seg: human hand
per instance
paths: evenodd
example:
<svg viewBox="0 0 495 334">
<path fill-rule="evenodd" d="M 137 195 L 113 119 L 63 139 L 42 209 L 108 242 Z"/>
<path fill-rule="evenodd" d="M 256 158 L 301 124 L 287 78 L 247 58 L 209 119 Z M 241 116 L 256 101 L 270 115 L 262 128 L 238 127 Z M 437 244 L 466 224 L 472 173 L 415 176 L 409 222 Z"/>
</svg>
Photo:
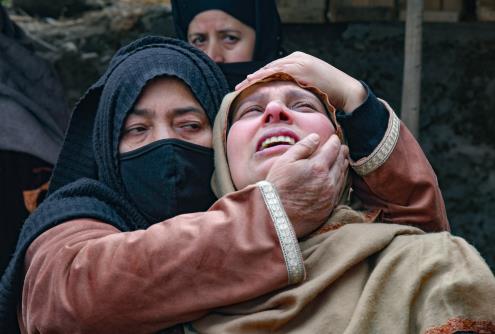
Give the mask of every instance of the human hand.
<svg viewBox="0 0 495 334">
<path fill-rule="evenodd" d="M 311 134 L 294 145 L 286 152 L 278 158 L 269 171 L 266 180 L 272 183 L 276 188 L 285 210 L 293 226 L 298 238 L 306 236 L 324 223 L 328 218 L 338 202 L 342 187 L 345 185 L 345 175 L 348 165 L 348 147 L 341 144 L 337 136 L 333 135 L 319 147 L 319 135 Z"/>
<path fill-rule="evenodd" d="M 366 90 L 360 82 L 352 77 L 320 59 L 302 52 L 294 52 L 288 56 L 275 60 L 257 71 L 247 76 L 247 78 L 236 86 L 236 90 L 242 89 L 252 82 L 260 79 L 274 73 L 281 72 L 289 74 L 302 84 L 317 87 L 328 95 L 330 103 L 338 109 L 348 112 L 352 112 L 364 102 L 367 96 Z"/>
</svg>

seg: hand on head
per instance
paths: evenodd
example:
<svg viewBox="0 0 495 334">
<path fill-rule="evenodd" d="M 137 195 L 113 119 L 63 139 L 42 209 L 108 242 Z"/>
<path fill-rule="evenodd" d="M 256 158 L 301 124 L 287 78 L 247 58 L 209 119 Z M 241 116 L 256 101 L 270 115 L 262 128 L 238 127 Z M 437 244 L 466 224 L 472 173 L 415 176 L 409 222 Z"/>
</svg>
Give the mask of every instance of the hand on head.
<svg viewBox="0 0 495 334">
<path fill-rule="evenodd" d="M 337 108 L 346 112 L 351 112 L 361 105 L 366 100 L 366 91 L 360 82 L 352 77 L 320 59 L 302 52 L 295 52 L 285 57 L 278 59 L 268 64 L 259 70 L 247 76 L 245 80 L 236 86 L 236 90 L 243 89 L 251 83 L 272 74 L 279 72 L 283 72 L 289 74 L 302 84 L 317 87 L 328 95 L 331 104 Z"/>
</svg>

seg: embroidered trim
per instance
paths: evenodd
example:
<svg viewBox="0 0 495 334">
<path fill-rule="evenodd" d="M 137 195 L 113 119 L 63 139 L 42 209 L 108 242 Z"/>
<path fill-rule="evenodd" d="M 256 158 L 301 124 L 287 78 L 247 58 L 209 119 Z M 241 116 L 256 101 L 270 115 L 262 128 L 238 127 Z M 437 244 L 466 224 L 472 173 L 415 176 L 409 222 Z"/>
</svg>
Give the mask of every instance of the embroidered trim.
<svg viewBox="0 0 495 334">
<path fill-rule="evenodd" d="M 356 162 L 351 161 L 350 165 L 356 172 L 359 176 L 364 176 L 372 172 L 386 162 L 395 147 L 399 137 L 400 121 L 393 111 L 389 110 L 389 122 L 388 127 L 383 139 L 370 155 L 361 159 Z"/>
<path fill-rule="evenodd" d="M 431 328 L 426 331 L 425 334 L 450 334 L 459 331 L 471 331 L 480 334 L 488 334 L 495 333 L 495 323 L 491 321 L 486 320 L 474 320 L 458 318 L 451 319 L 445 324 L 441 326 Z"/>
<path fill-rule="evenodd" d="M 288 273 L 288 284 L 295 284 L 304 280 L 305 272 L 304 264 L 296 236 L 292 226 L 286 214 L 280 199 L 276 190 L 270 182 L 265 181 L 261 181 L 257 183 L 257 185 L 261 191 L 264 200 L 267 208 L 270 213 L 276 231 L 279 239 Z"/>
</svg>

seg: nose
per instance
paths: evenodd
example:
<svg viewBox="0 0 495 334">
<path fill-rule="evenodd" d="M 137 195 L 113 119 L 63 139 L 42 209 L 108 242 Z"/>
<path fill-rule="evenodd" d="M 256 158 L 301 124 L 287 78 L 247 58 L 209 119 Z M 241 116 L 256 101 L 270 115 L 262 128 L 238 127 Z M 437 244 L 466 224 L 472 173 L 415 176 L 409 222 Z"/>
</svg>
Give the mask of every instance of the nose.
<svg viewBox="0 0 495 334">
<path fill-rule="evenodd" d="M 216 41 L 212 40 L 209 44 L 206 51 L 207 54 L 214 62 L 219 63 L 224 63 L 225 61 L 222 48 L 220 44 Z"/>
<path fill-rule="evenodd" d="M 270 101 L 266 106 L 264 111 L 263 118 L 264 123 L 276 123 L 283 122 L 287 123 L 292 124 L 293 118 L 289 109 L 282 102 L 278 101 Z"/>
<path fill-rule="evenodd" d="M 155 126 L 152 133 L 152 141 L 158 141 L 158 140 L 174 138 L 178 138 L 177 134 L 173 130 L 173 129 L 168 126 L 159 124 L 161 125 L 159 125 Z"/>
</svg>

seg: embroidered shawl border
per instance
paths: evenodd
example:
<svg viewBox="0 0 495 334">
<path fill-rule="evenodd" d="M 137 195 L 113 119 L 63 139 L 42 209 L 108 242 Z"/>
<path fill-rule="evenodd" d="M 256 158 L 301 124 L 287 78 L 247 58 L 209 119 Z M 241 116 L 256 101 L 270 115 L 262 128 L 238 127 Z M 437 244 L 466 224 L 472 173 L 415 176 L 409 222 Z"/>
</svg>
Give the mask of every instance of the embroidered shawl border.
<svg viewBox="0 0 495 334">
<path fill-rule="evenodd" d="M 482 334 L 486 334 L 495 333 L 495 323 L 491 321 L 485 320 L 476 320 L 456 318 L 451 319 L 445 324 L 441 326 L 431 328 L 426 331 L 425 334 L 448 334 L 458 332 L 470 332 Z"/>
<path fill-rule="evenodd" d="M 275 187 L 269 181 L 261 181 L 257 183 L 262 195 L 266 206 L 271 216 L 281 247 L 288 273 L 288 284 L 294 284 L 303 281 L 305 277 L 305 270 L 303 260 L 296 235 L 284 209 Z"/>
<path fill-rule="evenodd" d="M 400 121 L 396 114 L 389 108 L 387 108 L 390 115 L 387 130 L 382 140 L 372 153 L 368 156 L 361 159 L 355 162 L 351 161 L 350 165 L 356 172 L 359 176 L 364 176 L 372 172 L 386 162 L 396 145 L 399 137 Z"/>
</svg>

